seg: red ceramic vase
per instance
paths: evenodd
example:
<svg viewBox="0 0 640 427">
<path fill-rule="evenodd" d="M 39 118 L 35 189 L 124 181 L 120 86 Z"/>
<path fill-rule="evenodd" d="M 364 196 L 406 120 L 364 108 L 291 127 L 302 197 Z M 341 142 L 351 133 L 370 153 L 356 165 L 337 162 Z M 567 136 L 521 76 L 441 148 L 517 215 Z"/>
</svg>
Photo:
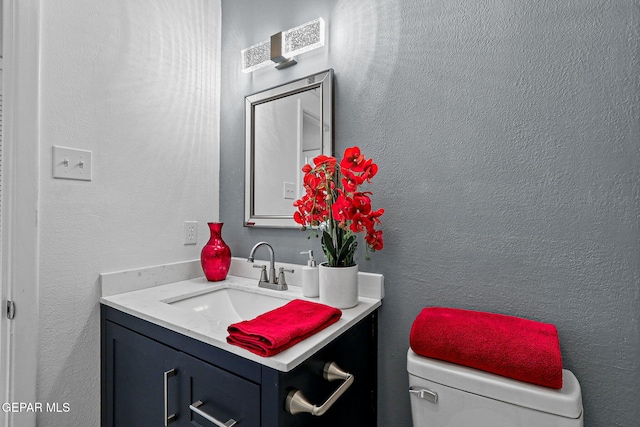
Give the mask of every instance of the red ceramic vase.
<svg viewBox="0 0 640 427">
<path fill-rule="evenodd" d="M 208 223 L 211 236 L 208 242 L 203 248 L 201 252 L 201 262 L 204 273 L 208 281 L 221 281 L 225 279 L 228 273 L 231 261 L 231 252 L 229 247 L 222 238 L 221 231 L 223 223 L 219 222 Z"/>
</svg>

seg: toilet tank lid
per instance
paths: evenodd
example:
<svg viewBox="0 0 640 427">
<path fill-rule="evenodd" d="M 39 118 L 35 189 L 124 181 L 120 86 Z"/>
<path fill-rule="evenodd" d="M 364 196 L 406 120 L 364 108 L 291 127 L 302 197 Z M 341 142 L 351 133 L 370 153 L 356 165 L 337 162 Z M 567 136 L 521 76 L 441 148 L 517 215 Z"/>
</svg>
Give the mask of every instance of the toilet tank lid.
<svg viewBox="0 0 640 427">
<path fill-rule="evenodd" d="M 527 383 L 471 368 L 439 360 L 419 356 L 409 349 L 407 356 L 407 369 L 409 374 L 450 387 L 489 398 L 524 407 L 565 417 L 575 419 L 580 417 L 582 413 L 582 402 L 580 386 L 575 376 L 569 371 L 563 369 L 563 388 L 558 390 Z"/>
</svg>

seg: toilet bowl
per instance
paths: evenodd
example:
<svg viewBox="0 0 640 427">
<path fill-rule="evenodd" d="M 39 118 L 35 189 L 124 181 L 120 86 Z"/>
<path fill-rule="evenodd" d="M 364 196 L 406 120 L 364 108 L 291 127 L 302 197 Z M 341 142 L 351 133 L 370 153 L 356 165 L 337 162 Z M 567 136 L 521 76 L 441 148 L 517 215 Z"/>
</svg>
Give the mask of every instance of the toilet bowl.
<svg viewBox="0 0 640 427">
<path fill-rule="evenodd" d="M 569 370 L 563 370 L 563 388 L 558 390 L 527 383 L 439 360 L 419 356 L 409 349 L 407 359 L 413 427 L 464 427 L 468 426 L 487 427 L 583 427 L 582 403 L 580 386 L 575 376 Z"/>
</svg>

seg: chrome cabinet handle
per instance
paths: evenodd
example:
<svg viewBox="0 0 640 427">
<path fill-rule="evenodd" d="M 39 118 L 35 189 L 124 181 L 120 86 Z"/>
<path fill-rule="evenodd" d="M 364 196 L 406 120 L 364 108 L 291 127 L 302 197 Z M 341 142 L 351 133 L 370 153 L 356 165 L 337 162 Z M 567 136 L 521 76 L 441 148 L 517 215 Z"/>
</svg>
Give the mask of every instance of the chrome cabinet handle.
<svg viewBox="0 0 640 427">
<path fill-rule="evenodd" d="M 354 381 L 354 376 L 340 369 L 335 362 L 329 362 L 324 365 L 323 374 L 324 378 L 329 381 L 340 380 L 345 380 L 322 405 L 318 406 L 311 404 L 304 396 L 301 390 L 291 390 L 287 396 L 285 406 L 288 412 L 292 414 L 303 413 L 309 413 L 315 416 L 323 416 L 350 386 Z"/>
<path fill-rule="evenodd" d="M 164 426 L 166 427 L 177 419 L 175 414 L 168 415 L 168 408 L 169 404 L 168 399 L 169 399 L 168 392 L 168 380 L 172 377 L 176 376 L 177 372 L 176 369 L 171 369 L 171 370 L 164 372 L 164 419 Z"/>
<path fill-rule="evenodd" d="M 229 419 L 226 423 L 220 421 L 198 408 L 204 403 L 201 401 L 196 401 L 189 406 L 189 409 L 219 427 L 230 427 L 234 426 L 238 422 L 233 419 Z"/>
</svg>

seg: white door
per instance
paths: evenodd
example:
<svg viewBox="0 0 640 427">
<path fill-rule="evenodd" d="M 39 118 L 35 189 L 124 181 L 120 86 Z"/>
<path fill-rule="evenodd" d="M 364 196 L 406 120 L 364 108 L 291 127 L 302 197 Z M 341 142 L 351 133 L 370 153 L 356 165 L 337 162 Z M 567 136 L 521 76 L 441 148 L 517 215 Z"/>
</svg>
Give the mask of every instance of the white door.
<svg viewBox="0 0 640 427">
<path fill-rule="evenodd" d="M 7 384 L 8 386 L 8 372 L 10 368 L 8 364 L 8 351 L 9 337 L 8 320 L 4 312 L 8 298 L 8 291 L 4 277 L 3 270 L 4 259 L 3 250 L 4 243 L 0 247 L 0 344 L 0 385 L 3 385 L 0 389 L 0 403 L 8 402 Z M 3 145 L 2 128 L 2 117 L 3 109 L 2 105 L 3 85 L 2 58 L 0 58 L 0 242 L 5 241 L 2 238 L 3 188 L 2 149 Z M 0 427 L 6 424 L 6 416 L 3 411 L 0 414 L 4 415 L 0 421 Z"/>
<path fill-rule="evenodd" d="M 0 389 L 0 403 L 7 402 L 7 391 L 5 386 L 8 382 L 7 374 L 9 367 L 7 363 L 8 359 L 8 321 L 7 317 L 3 315 L 5 305 L 8 300 L 6 285 L 4 278 L 3 269 L 4 260 L 2 248 L 3 245 L 0 245 L 0 322 L 0 384 L 3 386 Z M 2 180 L 3 176 L 2 169 L 2 148 L 3 144 L 2 131 L 2 116 L 3 108 L 2 104 L 3 86 L 2 58 L 0 56 L 0 242 L 2 242 L 2 207 L 3 203 Z M 3 421 L 0 421 L 0 426 L 4 425 Z"/>
<path fill-rule="evenodd" d="M 38 235 L 37 222 L 39 171 L 39 106 L 38 101 L 39 83 L 39 16 L 40 0 L 2 0 L 2 98 L 3 104 L 2 125 L 0 231 L 0 405 L 16 403 L 36 403 L 37 335 L 38 337 Z M 0 410 L 0 427 L 23 427 L 35 426 L 36 413 L 14 413 L 11 406 L 2 406 Z M 6 308 L 8 300 L 15 303 L 15 318 L 8 320 Z"/>
</svg>

